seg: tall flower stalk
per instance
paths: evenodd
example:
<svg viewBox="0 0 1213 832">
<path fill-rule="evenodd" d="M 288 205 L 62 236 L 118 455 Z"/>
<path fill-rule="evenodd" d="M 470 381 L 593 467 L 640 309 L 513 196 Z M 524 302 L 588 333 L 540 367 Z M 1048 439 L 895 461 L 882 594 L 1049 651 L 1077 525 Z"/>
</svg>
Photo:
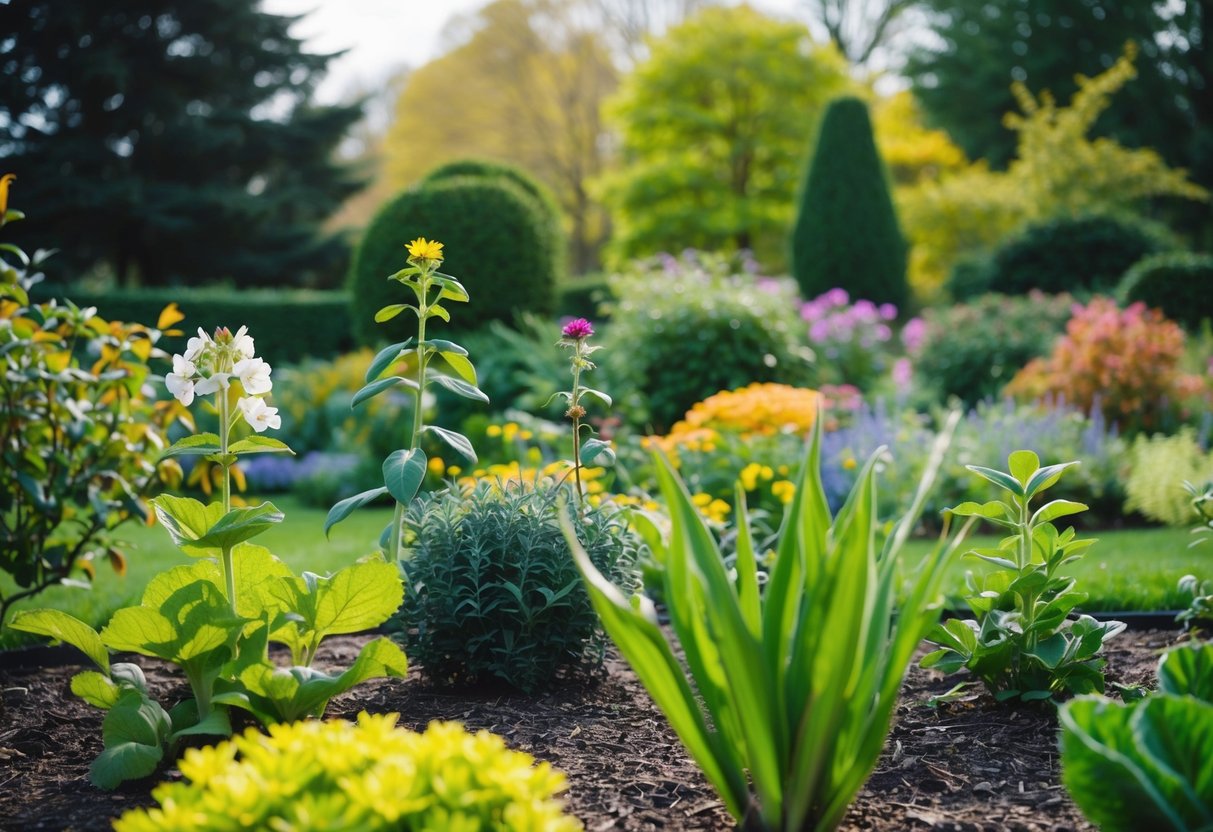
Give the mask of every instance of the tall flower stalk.
<svg viewBox="0 0 1213 832">
<path fill-rule="evenodd" d="M 588 357 L 602 347 L 589 344 L 589 338 L 595 334 L 592 324 L 584 318 L 576 318 L 563 327 L 558 345 L 571 350 L 572 389 L 555 394 L 565 399 L 568 405 L 565 415 L 573 424 L 573 473 L 578 504 L 584 509 L 584 496 L 580 470 L 584 464 L 601 457 L 608 463 L 613 463 L 614 454 L 608 443 L 599 439 L 591 438 L 583 445 L 581 441 L 582 427 L 593 430 L 582 422 L 587 412 L 582 402 L 585 395 L 596 397 L 609 407 L 612 403 L 610 397 L 601 391 L 581 385 L 581 374 L 594 369 L 595 365 Z"/>
<path fill-rule="evenodd" d="M 399 562 L 402 551 L 402 527 L 405 510 L 415 497 L 426 474 L 428 459 L 420 446 L 421 434 L 431 432 L 474 465 L 477 458 L 469 440 L 457 432 L 424 423 L 424 393 L 430 380 L 459 396 L 485 402 L 489 399 L 477 386 L 476 372 L 463 347 L 448 340 L 429 338 L 426 323 L 432 318 L 451 319 L 443 301 L 468 302 L 468 293 L 456 278 L 438 271 L 443 261 L 443 244 L 420 237 L 407 245 L 407 267 L 388 277 L 411 289 L 416 303 L 396 303 L 384 307 L 375 314 L 376 323 L 385 323 L 409 309 L 418 317 L 418 336 L 388 346 L 378 353 L 367 372 L 365 386 L 354 395 L 351 406 L 356 407 L 373 397 L 393 388 L 402 386 L 411 389 L 414 399 L 414 412 L 408 448 L 395 451 L 383 462 L 384 485 L 343 500 L 333 506 L 326 519 L 325 533 L 355 510 L 389 493 L 396 501 L 392 522 L 383 538 L 387 561 Z M 400 376 L 380 377 L 407 354 L 416 354 L 416 380 Z M 431 363 L 437 356 L 454 374 L 431 370 Z"/>
</svg>

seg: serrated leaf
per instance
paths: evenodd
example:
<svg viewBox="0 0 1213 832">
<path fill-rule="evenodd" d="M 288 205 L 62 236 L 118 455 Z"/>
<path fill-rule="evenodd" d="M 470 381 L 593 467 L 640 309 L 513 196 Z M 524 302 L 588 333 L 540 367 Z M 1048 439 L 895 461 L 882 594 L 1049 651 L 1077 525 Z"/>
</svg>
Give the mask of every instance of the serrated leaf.
<svg viewBox="0 0 1213 832">
<path fill-rule="evenodd" d="M 332 527 L 346 518 L 355 510 L 388 493 L 386 487 L 376 487 L 360 493 L 340 501 L 331 508 L 324 523 L 324 533 L 327 538 Z"/>
<path fill-rule="evenodd" d="M 400 503 L 407 506 L 416 495 L 424 479 L 427 468 L 427 457 L 421 449 L 416 449 L 395 451 L 386 458 L 382 467 L 385 489 Z"/>
<path fill-rule="evenodd" d="M 262 435 L 252 435 L 233 443 L 229 447 L 229 453 L 236 455 L 258 453 L 277 453 L 284 452 L 292 455 L 296 454 L 288 445 L 277 439 Z"/>
<path fill-rule="evenodd" d="M 405 341 L 390 345 L 382 349 L 375 357 L 366 371 L 364 382 L 369 383 L 380 375 L 400 357 L 401 353 L 412 346 L 415 342 L 415 338 L 411 337 Z"/>
<path fill-rule="evenodd" d="M 415 390 L 418 386 L 416 382 L 403 377 L 394 376 L 377 380 L 369 383 L 356 392 L 351 401 L 351 409 L 393 387 L 404 386 Z"/>
<path fill-rule="evenodd" d="M 473 465 L 477 463 L 478 458 L 469 439 L 460 433 L 432 425 L 423 426 L 423 432 L 430 432 L 436 435 Z"/>
<path fill-rule="evenodd" d="M 214 433 L 201 433 L 182 438 L 169 447 L 161 454 L 161 458 L 167 458 L 186 455 L 208 455 L 222 452 L 220 438 Z"/>
<path fill-rule="evenodd" d="M 33 634 L 46 636 L 60 642 L 70 644 L 82 652 L 108 675 L 110 671 L 109 654 L 99 633 L 93 628 L 84 622 L 67 613 L 49 609 L 18 612 L 8 625 L 13 629 Z"/>
<path fill-rule="evenodd" d="M 440 374 L 435 374 L 429 378 L 441 386 L 462 397 L 486 403 L 490 400 L 480 389 L 460 379 Z"/>
</svg>

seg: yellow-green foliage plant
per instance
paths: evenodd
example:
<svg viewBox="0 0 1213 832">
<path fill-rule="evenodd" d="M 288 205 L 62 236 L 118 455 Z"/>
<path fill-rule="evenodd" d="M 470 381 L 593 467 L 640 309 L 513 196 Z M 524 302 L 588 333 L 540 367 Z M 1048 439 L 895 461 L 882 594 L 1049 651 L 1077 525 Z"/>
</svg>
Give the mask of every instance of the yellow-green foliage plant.
<svg viewBox="0 0 1213 832">
<path fill-rule="evenodd" d="M 555 796 L 566 787 L 564 775 L 524 753 L 509 750 L 501 738 L 484 730 L 472 735 L 456 723 L 432 723 L 423 734 L 395 727 L 397 715 L 370 715 L 362 712 L 356 724 L 340 721 L 284 724 L 271 727 L 267 736 L 253 729 L 214 747 L 189 750 L 179 765 L 185 781 L 161 783 L 152 793 L 160 806 L 129 811 L 113 824 L 116 832 L 198 832 L 240 829 L 261 830 L 386 832 L 390 830 L 533 830 L 537 832 L 574 832 L 583 828 Z"/>
<path fill-rule="evenodd" d="M 672 518 L 667 539 L 649 525 L 645 533 L 659 565 L 673 630 L 685 654 L 689 679 L 657 622 L 651 603 L 640 596 L 630 600 L 594 568 L 566 522 L 565 535 L 604 626 L 743 830 L 835 830 L 880 756 L 903 676 L 918 644 L 939 618 L 939 585 L 947 558 L 965 535 L 949 546 L 946 536 L 906 585 L 898 573 L 898 554 L 921 513 L 959 414 L 953 414 L 935 445 L 912 506 L 880 546 L 876 502 L 876 466 L 883 448 L 869 459 L 842 509 L 832 518 L 820 479 L 821 427 L 818 421 L 773 553 L 765 591 L 760 591 L 757 563 L 742 492 L 738 487 L 736 579 L 731 578 L 715 540 L 666 458 L 657 457 L 658 479 Z"/>
<path fill-rule="evenodd" d="M 1136 511 L 1153 521 L 1176 527 L 1188 525 L 1192 521 L 1193 494 L 1184 489 L 1182 482 L 1213 482 L 1213 452 L 1205 452 L 1198 443 L 1194 430 L 1184 428 L 1174 435 L 1137 436 L 1131 448 L 1128 461 L 1129 473 L 1125 481 L 1126 511 Z"/>
</svg>

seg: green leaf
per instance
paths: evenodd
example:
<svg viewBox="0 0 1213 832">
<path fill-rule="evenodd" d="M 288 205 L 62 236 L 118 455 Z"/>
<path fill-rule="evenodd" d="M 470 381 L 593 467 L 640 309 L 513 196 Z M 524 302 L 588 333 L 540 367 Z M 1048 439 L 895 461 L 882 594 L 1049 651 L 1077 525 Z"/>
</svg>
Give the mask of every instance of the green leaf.
<svg viewBox="0 0 1213 832">
<path fill-rule="evenodd" d="M 1188 695 L 1193 696 L 1213 706 L 1213 641 L 1202 643 L 1189 643 L 1171 650 L 1162 657 L 1158 668 L 1159 687 L 1162 692 L 1174 695 Z"/>
<path fill-rule="evenodd" d="M 424 479 L 427 468 L 427 457 L 421 449 L 416 449 L 395 451 L 386 458 L 382 466 L 385 489 L 400 503 L 407 506 L 416 495 Z"/>
<path fill-rule="evenodd" d="M 586 387 L 582 387 L 580 391 L 582 396 L 589 396 L 597 399 L 607 407 L 611 407 L 613 403 L 612 398 L 607 394 L 594 388 Z"/>
<path fill-rule="evenodd" d="M 973 465 L 966 465 L 967 469 L 989 481 L 1014 494 L 1022 497 L 1025 493 L 1024 487 L 1013 477 L 1005 473 L 991 469 Z"/>
<path fill-rule="evenodd" d="M 599 465 L 608 466 L 614 465 L 617 457 L 609 442 L 598 439 L 589 439 L 582 444 L 580 454 L 582 465 L 588 465 L 601 458 Z"/>
<path fill-rule="evenodd" d="M 169 533 L 175 544 L 188 554 L 199 556 L 210 556 L 257 536 L 283 520 L 285 515 L 271 503 L 267 502 L 256 506 L 235 508 L 224 514 L 220 503 L 205 505 L 194 499 L 163 495 L 151 500 L 158 518 Z"/>
<path fill-rule="evenodd" d="M 221 453 L 220 438 L 214 433 L 202 433 L 184 437 L 171 445 L 162 453 L 161 458 L 167 458 L 185 455 L 207 455 Z"/>
<path fill-rule="evenodd" d="M 448 445 L 459 453 L 471 464 L 477 464 L 477 456 L 469 440 L 463 434 L 432 425 L 423 426 L 423 432 L 430 432 L 435 434 Z"/>
<path fill-rule="evenodd" d="M 110 709 L 118 700 L 123 690 L 106 675 L 96 671 L 84 671 L 75 675 L 71 681 L 71 689 L 73 693 L 93 706 L 103 709 Z"/>
<path fill-rule="evenodd" d="M 369 383 L 380 375 L 399 358 L 402 352 L 410 348 L 415 342 L 415 338 L 411 337 L 405 341 L 390 345 L 382 349 L 375 357 L 366 371 L 364 382 Z"/>
<path fill-rule="evenodd" d="M 328 578 L 307 574 L 302 578 L 295 578 L 280 585 L 288 595 L 289 607 L 298 618 L 292 622 L 298 629 L 300 638 L 318 643 L 323 638 L 331 635 L 355 633 L 378 626 L 396 612 L 403 600 L 403 587 L 398 566 L 376 557 L 345 567 Z"/>
<path fill-rule="evenodd" d="M 1083 512 L 1089 508 L 1086 504 L 1064 500 L 1054 500 L 1041 507 L 1033 514 L 1030 522 L 1034 525 L 1040 523 L 1046 523 L 1058 518 Z"/>
<path fill-rule="evenodd" d="M 393 304 L 383 307 L 375 313 L 374 319 L 376 323 L 383 323 L 392 319 L 400 314 L 407 309 L 412 309 L 416 310 L 416 307 L 411 304 L 399 303 L 401 304 Z"/>
<path fill-rule="evenodd" d="M 1063 633 L 1056 633 L 1037 644 L 1035 650 L 1025 654 L 1035 657 L 1051 670 L 1055 670 L 1065 656 L 1068 644 L 1066 637 Z"/>
<path fill-rule="evenodd" d="M 436 317 L 440 318 L 446 322 L 450 321 L 449 312 L 439 304 L 436 303 L 429 306 L 426 314 L 427 318 Z"/>
<path fill-rule="evenodd" d="M 435 373 L 430 379 L 441 386 L 462 397 L 487 403 L 489 399 L 479 388 L 453 377 Z"/>
<path fill-rule="evenodd" d="M 1008 461 L 1010 472 L 1021 485 L 1026 486 L 1031 477 L 1040 467 L 1040 462 L 1037 454 L 1029 450 L 1019 450 L 1010 454 Z"/>
<path fill-rule="evenodd" d="M 110 791 L 124 781 L 144 777 L 153 774 L 163 757 L 163 746 L 171 727 L 171 722 L 166 712 L 156 703 L 136 691 L 127 691 L 108 712 L 103 722 L 102 732 L 105 749 L 90 767 L 90 780 L 96 787 Z"/>
<path fill-rule="evenodd" d="M 414 390 L 418 388 L 417 382 L 403 377 L 393 376 L 374 381 L 367 384 L 355 393 L 351 401 L 351 409 L 393 387 L 404 386 Z"/>
<path fill-rule="evenodd" d="M 261 435 L 251 435 L 234 443 L 229 446 L 229 453 L 236 455 L 258 453 L 277 453 L 284 452 L 294 455 L 294 451 L 287 445 L 278 439 Z"/>
<path fill-rule="evenodd" d="M 466 290 L 463 286 L 456 278 L 436 272 L 434 276 L 442 287 L 439 295 L 439 299 L 448 299 L 457 302 L 466 302 L 470 299 Z"/>
<path fill-rule="evenodd" d="M 173 732 L 169 738 L 173 742 L 187 736 L 208 736 L 229 737 L 232 733 L 232 728 L 229 716 L 226 710 L 219 708 L 212 710 L 207 717 L 201 720 L 197 720 L 195 703 L 194 719 L 187 725 Z"/>
<path fill-rule="evenodd" d="M 1081 464 L 1077 461 L 1073 461 L 1044 467 L 1034 473 L 1026 485 L 1025 494 L 1030 498 L 1047 489 L 1057 482 L 1064 471 L 1069 468 Z"/>
<path fill-rule="evenodd" d="M 86 623 L 64 612 L 48 609 L 18 612 L 9 623 L 11 629 L 49 637 L 58 642 L 67 643 L 81 651 L 108 676 L 110 672 L 109 654 L 98 632 Z"/>
<path fill-rule="evenodd" d="M 340 501 L 333 506 L 326 517 L 323 530 L 327 539 L 332 527 L 346 518 L 355 510 L 370 503 L 389 492 L 385 487 L 376 487 L 360 493 Z"/>
<path fill-rule="evenodd" d="M 1008 506 L 1000 501 L 992 501 L 984 503 L 979 503 L 968 501 L 946 510 L 955 515 L 962 516 L 976 516 L 996 520 L 1010 517 L 1011 513 Z"/>
<path fill-rule="evenodd" d="M 427 339 L 424 344 L 432 347 L 439 352 L 444 354 L 451 353 L 466 357 L 469 353 L 464 347 L 452 341 L 444 339 Z"/>
<path fill-rule="evenodd" d="M 474 366 L 466 356 L 453 352 L 442 351 L 440 354 L 449 366 L 465 381 L 474 386 L 478 384 L 478 377 Z"/>
</svg>

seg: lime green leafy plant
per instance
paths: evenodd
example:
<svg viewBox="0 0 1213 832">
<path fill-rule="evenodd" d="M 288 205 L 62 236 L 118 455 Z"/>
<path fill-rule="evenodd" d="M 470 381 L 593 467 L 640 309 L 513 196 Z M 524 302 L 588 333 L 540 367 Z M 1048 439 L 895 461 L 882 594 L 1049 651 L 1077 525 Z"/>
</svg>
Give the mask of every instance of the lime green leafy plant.
<svg viewBox="0 0 1213 832">
<path fill-rule="evenodd" d="M 1159 691 L 1129 705 L 1098 696 L 1081 696 L 1060 708 L 1062 780 L 1077 805 L 1103 832 L 1131 832 L 1144 829 L 1189 832 L 1213 828 L 1213 766 L 1209 766 L 1209 750 L 1213 743 L 1213 643 L 1189 643 L 1164 654 L 1158 667 Z"/>
<path fill-rule="evenodd" d="M 73 644 L 98 666 L 73 678 L 72 689 L 89 703 L 108 711 L 103 726 L 104 751 L 89 770 L 93 783 L 104 789 L 153 773 L 162 761 L 173 759 L 180 740 L 191 734 L 229 735 L 228 707 L 243 707 L 264 723 L 321 715 L 331 697 L 366 679 L 407 673 L 405 655 L 386 637 L 369 642 L 349 669 L 334 676 L 310 667 L 321 639 L 330 634 L 357 632 L 383 623 L 400 605 L 404 592 L 395 566 L 379 560 L 365 560 L 324 578 L 306 573 L 299 579 L 268 550 L 249 541 L 284 518 L 274 505 L 231 506 L 231 467 L 241 454 L 290 451 L 286 444 L 260 433 L 280 425 L 276 412 L 262 398 L 272 387 L 270 366 L 254 355 L 254 342 L 243 327 L 234 334 L 222 327 L 213 338 L 199 330 L 164 381 L 181 405 L 191 405 L 196 395 L 214 395 L 220 433 L 189 435 L 165 450 L 164 458 L 196 454 L 221 467 L 221 500 L 210 504 L 165 494 L 152 500 L 156 515 L 177 546 L 196 561 L 164 571 L 150 581 L 138 605 L 118 610 L 100 633 L 64 612 L 39 610 L 16 615 L 11 627 Z M 193 695 L 167 710 L 149 696 L 137 665 L 109 663 L 109 650 L 138 653 L 176 665 L 185 675 Z M 268 642 L 285 643 L 291 650 L 291 666 L 278 668 L 268 657 Z M 238 439 L 233 432 L 241 420 L 255 433 Z"/>
<path fill-rule="evenodd" d="M 218 747 L 189 750 L 179 765 L 186 781 L 162 783 L 152 792 L 160 807 L 131 810 L 114 823 L 116 832 L 150 832 L 164 830 L 290 829 L 299 832 L 342 829 L 376 832 L 395 830 L 454 830 L 574 832 L 583 826 L 564 811 L 556 795 L 565 788 L 565 775 L 523 753 L 509 750 L 501 738 L 484 730 L 472 735 L 455 723 L 432 723 L 423 734 L 396 728 L 396 715 L 369 715 L 363 712 L 355 724 L 340 721 L 298 723 L 271 727 L 268 737 L 252 729 Z"/>
<path fill-rule="evenodd" d="M 418 336 L 385 347 L 376 356 L 365 374 L 366 385 L 354 395 L 351 406 L 355 406 L 396 387 L 406 387 L 414 394 L 414 417 L 409 448 L 394 451 L 383 462 L 383 486 L 367 490 L 339 502 L 332 507 L 325 522 L 325 533 L 360 507 L 389 494 L 397 501 L 393 518 L 385 531 L 381 544 L 389 561 L 399 562 L 402 550 L 402 526 L 406 508 L 417 495 L 427 471 L 427 457 L 419 446 L 422 433 L 430 432 L 474 465 L 478 459 L 467 436 L 452 430 L 423 423 L 423 402 L 427 384 L 430 380 L 458 396 L 487 403 L 489 398 L 477 387 L 477 374 L 465 348 L 448 340 L 427 338 L 427 322 L 437 317 L 449 323 L 450 315 L 443 302 L 468 302 L 468 293 L 456 278 L 438 271 L 443 259 L 443 244 L 420 237 L 408 244 L 408 266 L 388 277 L 411 289 L 417 302 L 389 304 L 375 314 L 376 323 L 384 323 L 411 309 L 418 319 Z M 416 380 L 396 375 L 380 377 L 410 352 L 416 356 Z M 431 362 L 440 358 L 454 374 L 431 372 Z"/>
<path fill-rule="evenodd" d="M 650 602 L 639 596 L 629 599 L 594 568 L 565 517 L 565 535 L 604 626 L 742 828 L 757 830 L 830 830 L 836 828 L 880 755 L 902 678 L 918 643 L 938 619 L 939 585 L 948 553 L 955 550 L 964 534 L 948 547 L 946 535 L 905 589 L 897 572 L 898 554 L 921 512 L 959 414 L 953 414 L 936 445 L 913 504 L 881 546 L 877 546 L 876 471 L 880 451 L 868 461 L 841 511 L 831 518 L 820 478 L 821 419 L 817 424 L 777 541 L 764 593 L 759 587 L 758 565 L 740 485 L 738 489 L 736 580 L 725 567 L 717 543 L 666 458 L 657 458 L 658 478 L 672 517 L 667 540 L 650 524 L 641 523 L 659 566 L 673 630 L 685 654 L 689 678 L 658 625 Z"/>
<path fill-rule="evenodd" d="M 965 578 L 972 595 L 965 599 L 977 618 L 973 620 L 954 618 L 935 628 L 928 638 L 940 647 L 922 659 L 922 666 L 953 672 L 966 667 L 1000 700 L 1042 701 L 1060 693 L 1103 692 L 1105 660 L 1098 655 L 1105 641 L 1123 631 L 1126 625 L 1117 621 L 1099 622 L 1088 615 L 1068 616 L 1087 596 L 1075 589 L 1076 580 L 1062 574 L 1062 568 L 1075 561 L 1095 540 L 1077 539 L 1073 527 L 1060 532 L 1051 521 L 1084 511 L 1087 505 L 1067 500 L 1053 500 L 1033 510 L 1030 501 L 1057 483 L 1064 472 L 1079 463 L 1071 462 L 1041 467 L 1037 454 L 1022 449 L 1009 455 L 1009 473 L 976 466 L 965 467 L 1008 492 L 1006 501 L 965 502 L 949 510 L 953 514 L 984 519 L 1011 532 L 997 547 L 966 552 L 995 568 L 981 577 L 970 571 Z"/>
</svg>

